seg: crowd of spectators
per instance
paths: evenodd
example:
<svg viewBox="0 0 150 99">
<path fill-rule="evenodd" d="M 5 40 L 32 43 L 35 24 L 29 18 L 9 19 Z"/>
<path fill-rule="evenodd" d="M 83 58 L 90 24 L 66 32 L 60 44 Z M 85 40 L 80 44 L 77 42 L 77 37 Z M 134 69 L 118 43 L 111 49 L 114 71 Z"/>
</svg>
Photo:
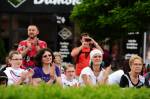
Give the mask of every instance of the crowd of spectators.
<svg viewBox="0 0 150 99">
<path fill-rule="evenodd" d="M 144 66 L 143 60 L 140 56 L 136 55 L 132 55 L 130 58 L 128 63 L 131 69 L 127 72 L 122 69 L 116 71 L 112 71 L 111 67 L 111 63 L 110 59 L 105 58 L 104 62 L 104 57 L 105 51 L 103 51 L 102 47 L 91 37 L 86 33 L 83 33 L 80 38 L 81 45 L 78 47 L 73 48 L 71 52 L 71 55 L 74 61 L 74 63 L 68 63 L 64 66 L 62 66 L 63 60 L 61 54 L 58 52 L 54 52 L 49 48 L 47 47 L 47 43 L 44 41 L 40 40 L 37 36 L 39 33 L 38 27 L 35 25 L 29 25 L 27 31 L 28 29 L 28 37 L 27 39 L 20 42 L 16 49 L 13 49 L 6 58 L 6 64 L 1 66 L 0 73 L 0 85 L 10 86 L 11 85 L 23 85 L 21 84 L 37 86 L 42 83 L 44 83 L 50 85 L 57 84 L 65 88 L 66 87 L 78 87 L 85 86 L 106 85 L 110 85 L 115 84 L 120 86 L 121 87 L 134 87 L 138 88 L 144 86 L 150 87 L 150 79 L 149 72 L 146 72 L 144 75 L 142 74 Z"/>
</svg>

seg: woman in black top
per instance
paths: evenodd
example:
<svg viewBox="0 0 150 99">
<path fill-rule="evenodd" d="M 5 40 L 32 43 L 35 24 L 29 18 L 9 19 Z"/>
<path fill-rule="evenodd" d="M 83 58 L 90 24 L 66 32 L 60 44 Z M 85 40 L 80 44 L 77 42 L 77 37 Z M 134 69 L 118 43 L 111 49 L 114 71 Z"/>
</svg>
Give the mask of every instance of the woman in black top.
<svg viewBox="0 0 150 99">
<path fill-rule="evenodd" d="M 138 88 L 144 85 L 145 81 L 145 78 L 142 76 L 140 74 L 142 70 L 143 66 L 143 61 L 141 57 L 137 55 L 132 55 L 129 60 L 129 65 L 131 70 L 129 71 L 131 72 L 126 73 L 123 75 L 122 76 L 120 82 L 120 87 L 138 87 Z"/>
</svg>

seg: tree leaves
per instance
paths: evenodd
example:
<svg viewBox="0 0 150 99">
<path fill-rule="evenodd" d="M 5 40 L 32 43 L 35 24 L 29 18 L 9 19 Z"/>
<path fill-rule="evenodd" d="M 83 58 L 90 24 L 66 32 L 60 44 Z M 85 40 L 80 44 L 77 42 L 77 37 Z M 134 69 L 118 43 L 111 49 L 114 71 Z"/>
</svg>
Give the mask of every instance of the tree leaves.
<svg viewBox="0 0 150 99">
<path fill-rule="evenodd" d="M 102 37 L 107 37 L 108 35 L 113 37 L 114 36 L 121 37 L 125 35 L 129 32 L 134 31 L 147 31 L 150 21 L 150 0 L 83 0 L 82 3 L 74 7 L 74 8 L 70 17 L 70 18 L 80 26 L 81 30 L 82 31 L 86 31 L 98 34 L 99 35 Z"/>
</svg>

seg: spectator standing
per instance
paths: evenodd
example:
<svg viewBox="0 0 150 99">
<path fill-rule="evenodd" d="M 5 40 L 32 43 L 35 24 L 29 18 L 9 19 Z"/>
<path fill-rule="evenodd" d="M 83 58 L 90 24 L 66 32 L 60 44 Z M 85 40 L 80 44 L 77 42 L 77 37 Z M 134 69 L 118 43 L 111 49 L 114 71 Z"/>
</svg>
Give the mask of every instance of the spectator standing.
<svg viewBox="0 0 150 99">
<path fill-rule="evenodd" d="M 76 76 L 79 76 L 81 72 L 81 70 L 89 65 L 90 55 L 89 55 L 91 51 L 95 48 L 100 49 L 103 54 L 103 50 L 102 49 L 97 42 L 86 33 L 82 33 L 84 34 L 81 34 L 80 40 L 81 44 L 79 47 L 74 48 L 71 52 L 71 56 L 74 58 L 76 66 Z"/>
<path fill-rule="evenodd" d="M 29 25 L 27 30 L 28 32 L 28 37 L 27 39 L 20 42 L 17 50 L 21 53 L 24 59 L 23 64 L 26 68 L 30 67 L 34 67 L 35 66 L 35 62 L 33 60 L 34 57 L 40 49 L 45 48 L 47 47 L 47 43 L 44 41 L 38 39 L 37 36 L 39 33 L 38 27 L 35 25 Z"/>
</svg>

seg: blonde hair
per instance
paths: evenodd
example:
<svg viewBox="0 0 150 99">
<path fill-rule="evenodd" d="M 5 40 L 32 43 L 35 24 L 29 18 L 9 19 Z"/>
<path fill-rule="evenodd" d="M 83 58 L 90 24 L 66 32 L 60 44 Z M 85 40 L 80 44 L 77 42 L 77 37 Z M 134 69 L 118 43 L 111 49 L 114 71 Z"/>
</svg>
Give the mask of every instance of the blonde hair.
<svg viewBox="0 0 150 99">
<path fill-rule="evenodd" d="M 135 54 L 134 54 L 130 57 L 129 61 L 129 65 L 131 68 L 131 66 L 135 59 L 136 60 L 137 59 L 141 61 L 143 65 L 143 59 L 139 56 Z"/>
<path fill-rule="evenodd" d="M 60 52 L 55 52 L 53 53 L 55 57 L 58 56 L 62 58 L 62 56 Z"/>
<path fill-rule="evenodd" d="M 10 51 L 8 57 L 8 59 L 12 59 L 12 57 L 16 54 L 21 54 L 17 51 Z"/>
</svg>

